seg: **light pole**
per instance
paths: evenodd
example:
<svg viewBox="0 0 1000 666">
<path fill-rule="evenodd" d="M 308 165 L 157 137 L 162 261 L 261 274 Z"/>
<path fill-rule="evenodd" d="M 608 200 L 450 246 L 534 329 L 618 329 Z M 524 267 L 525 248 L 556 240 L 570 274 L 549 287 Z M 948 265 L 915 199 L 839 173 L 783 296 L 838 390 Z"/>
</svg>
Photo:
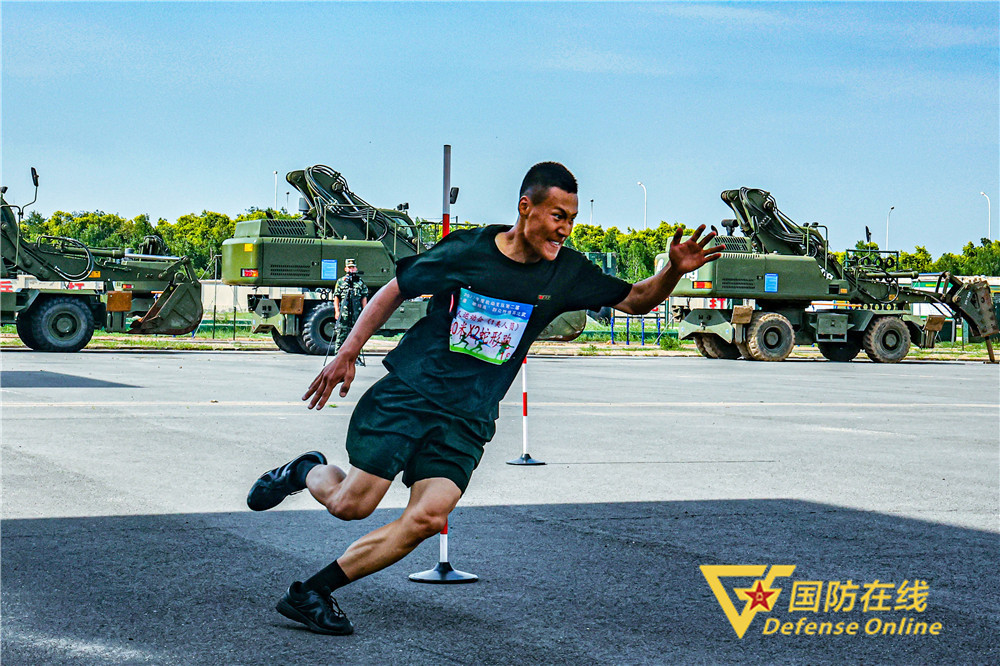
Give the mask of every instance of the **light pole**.
<svg viewBox="0 0 1000 666">
<path fill-rule="evenodd" d="M 886 245 L 884 249 L 888 250 L 889 246 L 889 221 L 891 214 L 892 210 L 894 210 L 894 206 L 891 206 L 887 214 L 886 235 Z"/>
<path fill-rule="evenodd" d="M 643 228 L 646 229 L 647 225 L 646 221 L 647 199 L 647 193 L 646 188 L 643 183 L 640 181 L 636 183 L 643 189 L 644 195 L 644 204 L 643 219 L 644 223 Z"/>
<path fill-rule="evenodd" d="M 594 199 L 590 199 L 590 223 L 591 227 L 593 225 L 594 207 Z"/>
<path fill-rule="evenodd" d="M 273 209 L 277 211 L 277 172 L 276 170 L 273 172 L 274 176 L 274 204 Z"/>
<path fill-rule="evenodd" d="M 980 192 L 982 196 L 986 197 L 988 204 L 988 227 L 987 240 L 991 240 L 991 206 L 989 197 L 984 192 Z"/>
<path fill-rule="evenodd" d="M 289 202 L 290 191 L 286 191 L 286 206 L 285 208 L 287 213 Z"/>
</svg>

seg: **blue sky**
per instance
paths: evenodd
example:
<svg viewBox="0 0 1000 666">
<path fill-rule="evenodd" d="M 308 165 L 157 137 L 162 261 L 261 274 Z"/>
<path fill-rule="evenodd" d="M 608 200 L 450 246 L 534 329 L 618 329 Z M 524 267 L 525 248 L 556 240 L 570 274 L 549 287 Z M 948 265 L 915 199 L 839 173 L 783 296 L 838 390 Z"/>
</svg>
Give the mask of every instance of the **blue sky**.
<svg viewBox="0 0 1000 666">
<path fill-rule="evenodd" d="M 285 172 L 321 162 L 343 172 L 353 190 L 375 205 L 390 207 L 407 200 L 412 214 L 440 218 L 442 144 L 453 144 L 453 184 L 462 187 L 453 215 L 478 222 L 513 222 L 520 178 L 533 162 L 563 161 L 580 180 L 580 222 L 589 222 L 591 198 L 597 225 L 642 228 L 644 182 L 648 193 L 648 222 L 715 223 L 729 215 L 718 193 L 745 185 L 769 190 L 792 220 L 828 224 L 835 249 L 853 245 L 869 226 L 882 246 L 891 205 L 890 247 L 908 249 L 924 244 L 936 256 L 987 234 L 987 193 L 993 203 L 993 238 L 1000 236 L 1000 5 L 996 3 L 171 3 L 24 3 L 2 2 L 2 179 L 15 203 L 31 200 L 29 166 L 36 166 L 43 177 L 36 211 L 97 210 L 172 220 L 185 213 L 212 210 L 234 216 L 249 207 L 274 204 L 274 171 L 279 171 L 279 207 L 285 204 Z"/>
</svg>

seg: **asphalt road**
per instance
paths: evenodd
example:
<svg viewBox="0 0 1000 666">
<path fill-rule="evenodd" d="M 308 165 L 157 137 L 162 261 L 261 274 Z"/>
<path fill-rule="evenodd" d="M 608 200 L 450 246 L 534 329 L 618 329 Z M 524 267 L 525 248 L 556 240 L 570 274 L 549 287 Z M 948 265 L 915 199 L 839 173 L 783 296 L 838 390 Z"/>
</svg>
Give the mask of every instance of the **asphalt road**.
<svg viewBox="0 0 1000 666">
<path fill-rule="evenodd" d="M 352 637 L 324 637 L 302 630 L 272 610 L 283 589 L 334 559 L 351 540 L 398 515 L 407 495 L 399 483 L 369 521 L 339 523 L 302 494 L 261 515 L 245 509 L 245 491 L 260 473 L 311 447 L 344 462 L 343 441 L 354 400 L 385 371 L 371 358 L 347 399 L 315 414 L 298 401 L 321 361 L 273 352 L 87 352 L 63 356 L 5 349 L 1 355 L 2 523 L 0 527 L 0 658 L 5 664 L 510 663 L 997 663 L 1000 657 L 1000 372 L 979 363 L 904 362 L 898 365 L 796 361 L 774 364 L 684 358 L 529 358 L 529 453 L 549 464 L 528 469 L 503 464 L 522 453 L 520 382 L 503 402 L 498 432 L 450 524 L 452 563 L 481 577 L 474 585 L 430 586 L 410 583 L 406 574 L 434 566 L 439 546 L 435 538 L 391 568 L 348 586 L 337 597 L 358 628 Z M 791 565 L 795 571 L 763 586 L 773 593 L 740 639 L 701 571 L 702 565 Z M 864 626 L 906 623 L 941 624 L 939 635 L 868 635 Z M 859 585 L 854 610 L 823 610 L 831 581 Z M 720 579 L 735 616 L 751 604 L 734 589 L 754 586 L 763 573 Z M 858 635 L 805 635 L 810 622 L 858 622 Z M 800 635 L 764 634 L 769 625 L 805 619 Z M 926 580 L 922 611 L 900 590 Z M 819 610 L 809 610 L 808 584 L 822 584 Z"/>
</svg>

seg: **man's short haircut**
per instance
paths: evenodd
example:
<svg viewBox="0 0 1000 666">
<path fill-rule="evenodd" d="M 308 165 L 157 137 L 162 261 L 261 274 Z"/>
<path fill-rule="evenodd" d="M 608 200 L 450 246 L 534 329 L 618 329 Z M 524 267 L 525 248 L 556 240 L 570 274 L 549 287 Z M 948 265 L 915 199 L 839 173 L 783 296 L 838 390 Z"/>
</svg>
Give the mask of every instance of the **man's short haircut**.
<svg viewBox="0 0 1000 666">
<path fill-rule="evenodd" d="M 570 194 L 577 194 L 578 190 L 576 178 L 562 163 L 552 162 L 540 162 L 529 169 L 521 185 L 519 197 L 528 196 L 532 204 L 538 204 L 546 198 L 549 188 L 556 187 Z"/>
</svg>

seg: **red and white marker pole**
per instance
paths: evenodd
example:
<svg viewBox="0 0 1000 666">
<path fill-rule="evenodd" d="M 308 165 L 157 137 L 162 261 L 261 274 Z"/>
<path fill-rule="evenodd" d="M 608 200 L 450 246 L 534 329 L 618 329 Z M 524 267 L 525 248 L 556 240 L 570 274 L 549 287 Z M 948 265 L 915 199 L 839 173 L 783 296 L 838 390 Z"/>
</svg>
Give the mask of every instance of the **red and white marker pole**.
<svg viewBox="0 0 1000 666">
<path fill-rule="evenodd" d="M 449 584 L 470 583 L 478 581 L 477 575 L 455 570 L 451 565 L 448 558 L 448 528 L 447 523 L 439 536 L 439 561 L 433 569 L 408 575 L 409 580 L 415 582 L 437 584 Z"/>
<path fill-rule="evenodd" d="M 443 207 L 442 230 L 442 238 L 450 233 L 450 197 L 451 145 L 444 145 L 443 190 Z"/>
<path fill-rule="evenodd" d="M 531 457 L 527 450 L 527 428 L 528 406 L 526 376 L 526 369 L 527 357 L 525 357 L 522 364 L 521 375 L 522 373 L 522 413 L 523 417 L 522 422 L 522 456 L 506 463 L 512 465 L 526 465 L 531 466 L 544 465 L 545 463 Z"/>
<path fill-rule="evenodd" d="M 409 580 L 422 583 L 443 584 L 470 583 L 479 580 L 477 575 L 455 570 L 451 565 L 448 558 L 448 525 L 446 520 L 445 526 L 439 535 L 439 561 L 433 569 L 408 575 Z M 450 187 L 451 145 L 444 145 L 444 169 L 443 176 L 444 186 L 442 238 L 450 232 Z"/>
</svg>

